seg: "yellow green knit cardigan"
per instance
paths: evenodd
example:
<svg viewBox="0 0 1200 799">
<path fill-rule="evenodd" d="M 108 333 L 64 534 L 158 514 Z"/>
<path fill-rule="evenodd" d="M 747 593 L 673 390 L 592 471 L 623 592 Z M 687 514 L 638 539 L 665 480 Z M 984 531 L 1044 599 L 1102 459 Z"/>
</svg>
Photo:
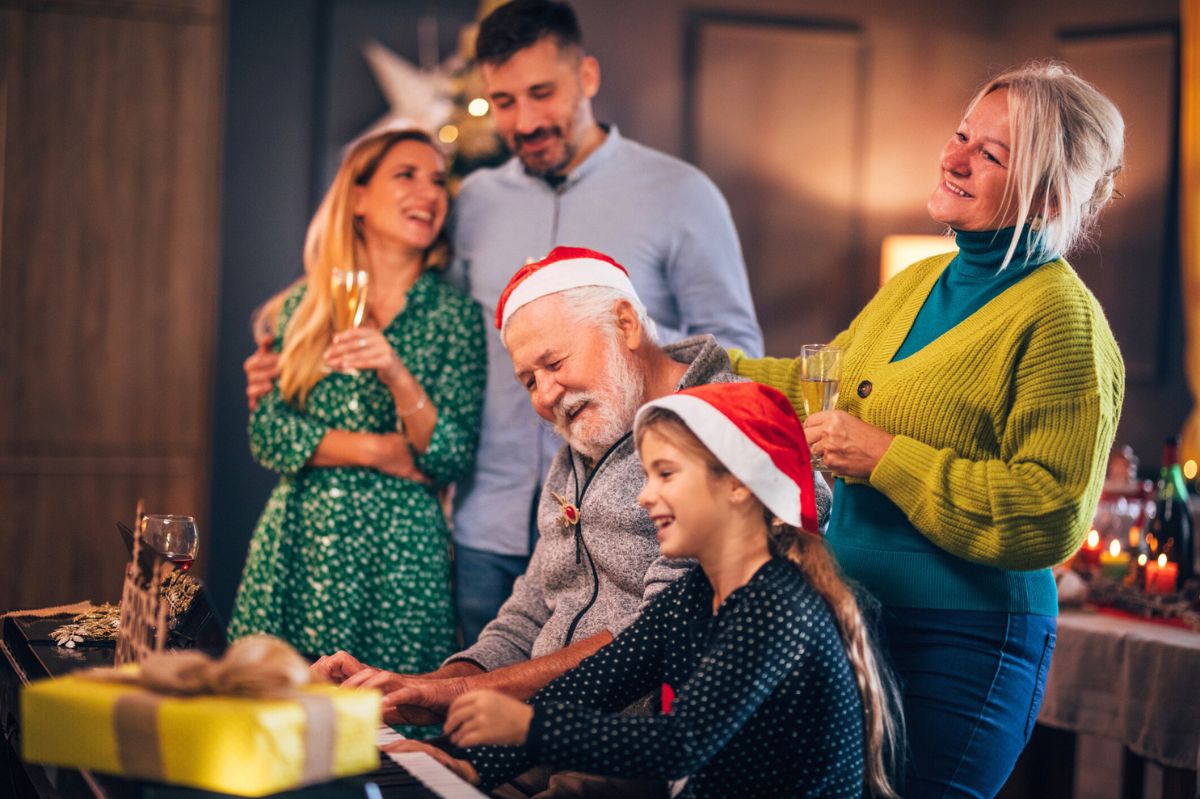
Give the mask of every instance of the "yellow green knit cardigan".
<svg viewBox="0 0 1200 799">
<path fill-rule="evenodd" d="M 896 436 L 868 482 L 898 505 L 918 531 L 943 550 L 967 560 L 1008 570 L 1040 570 L 1067 559 L 1079 546 L 1094 515 L 1120 413 L 1124 389 L 1124 364 L 1103 311 L 1071 267 L 1062 259 L 1042 265 L 962 322 L 904 360 L 891 362 L 938 277 L 953 257 L 951 253 L 918 262 L 888 282 L 833 343 L 846 349 L 838 407 Z M 783 390 L 803 419 L 798 359 L 748 359 L 735 350 L 732 361 L 738 374 Z"/>
</svg>

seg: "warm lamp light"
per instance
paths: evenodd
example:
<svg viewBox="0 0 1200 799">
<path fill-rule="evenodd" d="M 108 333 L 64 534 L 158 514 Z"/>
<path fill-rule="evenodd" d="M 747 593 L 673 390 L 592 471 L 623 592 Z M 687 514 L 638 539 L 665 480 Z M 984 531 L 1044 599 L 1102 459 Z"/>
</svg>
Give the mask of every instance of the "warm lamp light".
<svg viewBox="0 0 1200 799">
<path fill-rule="evenodd" d="M 918 261 L 935 255 L 958 251 L 953 239 L 943 235 L 889 235 L 884 237 L 881 250 L 881 263 L 880 286 L 908 266 Z"/>
</svg>

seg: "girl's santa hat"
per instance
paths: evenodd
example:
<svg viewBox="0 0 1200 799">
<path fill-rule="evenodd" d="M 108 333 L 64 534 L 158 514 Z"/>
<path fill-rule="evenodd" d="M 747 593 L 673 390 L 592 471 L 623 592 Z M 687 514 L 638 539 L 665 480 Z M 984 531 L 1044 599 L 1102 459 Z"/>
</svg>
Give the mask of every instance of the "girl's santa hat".
<svg viewBox="0 0 1200 799">
<path fill-rule="evenodd" d="M 746 486 L 776 516 L 789 525 L 819 534 L 811 456 L 802 426 L 790 402 L 776 389 L 758 383 L 743 382 L 701 385 L 650 401 L 639 409 L 635 422 L 635 437 L 639 437 L 643 422 L 649 410 L 658 407 L 674 412 L 724 467 Z"/>
<path fill-rule="evenodd" d="M 541 297 L 579 287 L 596 286 L 611 288 L 627 296 L 639 306 L 640 301 L 625 268 L 610 256 L 586 248 L 561 246 L 555 248 L 541 260 L 527 264 L 514 274 L 499 299 L 495 320 L 496 328 L 502 330 L 510 317 L 521 307 Z"/>
</svg>

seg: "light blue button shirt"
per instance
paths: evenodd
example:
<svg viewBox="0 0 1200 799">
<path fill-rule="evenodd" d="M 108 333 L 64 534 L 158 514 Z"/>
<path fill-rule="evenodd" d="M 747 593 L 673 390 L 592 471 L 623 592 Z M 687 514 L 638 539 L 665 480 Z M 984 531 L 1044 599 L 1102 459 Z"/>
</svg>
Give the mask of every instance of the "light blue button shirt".
<svg viewBox="0 0 1200 799">
<path fill-rule="evenodd" d="M 762 355 L 762 336 L 753 308 L 744 261 L 728 205 L 713 182 L 691 165 L 621 137 L 615 125 L 609 127 L 606 141 L 556 188 L 526 172 L 516 157 L 495 169 L 478 170 L 464 181 L 451 222 L 456 255 L 449 277 L 482 305 L 488 332 L 488 375 L 481 432 L 474 473 L 458 485 L 454 517 L 454 539 L 462 545 L 499 554 L 528 555 L 531 511 L 538 486 L 562 440 L 532 410 L 526 390 L 514 379 L 512 363 L 493 324 L 498 299 L 514 272 L 531 259 L 539 259 L 556 246 L 583 246 L 608 254 L 624 266 L 665 343 L 700 333 L 712 333 L 725 347 L 738 347 L 751 356 Z"/>
</svg>

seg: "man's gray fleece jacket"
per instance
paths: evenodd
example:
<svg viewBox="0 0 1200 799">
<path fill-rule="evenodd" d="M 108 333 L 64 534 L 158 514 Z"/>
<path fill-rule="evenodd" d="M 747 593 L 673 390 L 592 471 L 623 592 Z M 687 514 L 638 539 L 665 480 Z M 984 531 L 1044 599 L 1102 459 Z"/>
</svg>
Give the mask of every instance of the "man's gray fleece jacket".
<svg viewBox="0 0 1200 799">
<path fill-rule="evenodd" d="M 524 576 L 517 579 L 511 595 L 474 645 L 446 661 L 469 660 L 489 671 L 553 652 L 605 630 L 616 636 L 632 622 L 656 594 L 695 564 L 691 561 L 666 559 L 659 555 L 655 526 L 636 500 L 645 479 L 631 434 L 616 443 L 589 474 L 580 456 L 565 445 L 555 457 L 547 474 L 538 509 L 539 538 Z M 692 337 L 663 347 L 673 359 L 690 365 L 676 388 L 737 381 L 726 353 L 710 335 Z M 828 517 L 831 495 L 825 482 L 818 478 L 817 505 L 822 525 Z M 562 525 L 563 511 L 555 493 L 579 508 L 579 525 Z"/>
</svg>

